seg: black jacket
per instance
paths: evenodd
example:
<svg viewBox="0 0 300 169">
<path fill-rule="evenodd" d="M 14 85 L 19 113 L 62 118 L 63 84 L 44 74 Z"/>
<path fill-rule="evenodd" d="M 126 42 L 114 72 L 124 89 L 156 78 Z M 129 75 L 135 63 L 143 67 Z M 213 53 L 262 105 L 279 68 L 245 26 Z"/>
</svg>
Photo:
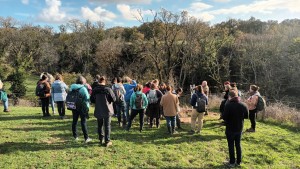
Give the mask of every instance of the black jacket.
<svg viewBox="0 0 300 169">
<path fill-rule="evenodd" d="M 114 113 L 113 106 L 113 102 L 117 101 L 116 100 L 115 96 L 112 90 L 108 87 L 104 85 L 98 84 L 96 86 L 95 84 L 94 90 L 93 88 L 91 99 L 92 103 L 96 103 L 95 104 L 94 116 L 97 118 L 106 118 L 113 115 Z"/>
<path fill-rule="evenodd" d="M 237 132 L 242 132 L 244 124 L 244 119 L 248 118 L 248 112 L 249 112 L 247 107 L 244 103 L 240 102 L 238 97 L 235 97 L 228 101 L 225 105 L 224 114 L 223 118 L 226 122 L 226 131 Z"/>
</svg>

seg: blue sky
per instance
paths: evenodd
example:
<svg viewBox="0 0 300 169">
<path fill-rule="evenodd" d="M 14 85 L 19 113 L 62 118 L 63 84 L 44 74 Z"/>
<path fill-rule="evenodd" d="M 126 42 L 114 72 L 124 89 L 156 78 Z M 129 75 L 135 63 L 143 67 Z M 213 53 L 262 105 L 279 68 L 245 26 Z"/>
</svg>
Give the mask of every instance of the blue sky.
<svg viewBox="0 0 300 169">
<path fill-rule="evenodd" d="M 229 18 L 242 19 L 248 19 L 252 16 L 263 21 L 272 20 L 278 20 L 279 22 L 285 19 L 289 19 L 300 18 L 300 0 L 222 0 L 0 0 L 0 17 L 6 17 L 10 16 L 22 22 L 40 26 L 48 25 L 52 26 L 56 29 L 59 25 L 67 23 L 68 20 L 74 19 L 78 19 L 83 21 L 88 19 L 93 22 L 101 21 L 105 23 L 106 28 L 117 26 L 131 27 L 141 24 L 135 19 L 139 17 L 138 10 L 141 11 L 143 18 L 147 18 L 151 21 L 152 12 L 159 11 L 161 7 L 174 13 L 179 13 L 184 10 L 188 11 L 189 15 L 203 20 L 213 24 L 228 20 Z"/>
</svg>

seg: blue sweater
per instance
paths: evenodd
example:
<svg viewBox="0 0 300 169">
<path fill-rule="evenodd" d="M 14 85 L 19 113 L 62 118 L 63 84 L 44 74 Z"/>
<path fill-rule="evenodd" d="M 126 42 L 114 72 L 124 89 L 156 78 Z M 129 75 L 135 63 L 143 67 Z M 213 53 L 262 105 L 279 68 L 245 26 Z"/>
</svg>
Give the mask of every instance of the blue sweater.
<svg viewBox="0 0 300 169">
<path fill-rule="evenodd" d="M 124 87 L 126 92 L 125 95 L 125 101 L 128 102 L 130 101 L 131 96 L 134 91 L 134 88 L 137 87 L 137 84 L 135 80 L 132 80 L 132 84 L 126 83 L 123 84 Z"/>
</svg>

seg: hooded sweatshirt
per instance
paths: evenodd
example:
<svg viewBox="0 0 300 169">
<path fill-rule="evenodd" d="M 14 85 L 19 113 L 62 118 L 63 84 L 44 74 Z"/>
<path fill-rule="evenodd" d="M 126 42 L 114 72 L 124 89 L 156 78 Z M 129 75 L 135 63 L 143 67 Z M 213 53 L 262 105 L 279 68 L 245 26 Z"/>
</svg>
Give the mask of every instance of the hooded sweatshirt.
<svg viewBox="0 0 300 169">
<path fill-rule="evenodd" d="M 89 102 L 90 98 L 88 91 L 84 85 L 82 84 L 72 84 L 70 87 L 70 91 L 79 89 L 80 87 L 79 93 L 85 98 L 83 98 L 85 102 L 87 107 L 89 108 L 90 106 Z"/>
</svg>

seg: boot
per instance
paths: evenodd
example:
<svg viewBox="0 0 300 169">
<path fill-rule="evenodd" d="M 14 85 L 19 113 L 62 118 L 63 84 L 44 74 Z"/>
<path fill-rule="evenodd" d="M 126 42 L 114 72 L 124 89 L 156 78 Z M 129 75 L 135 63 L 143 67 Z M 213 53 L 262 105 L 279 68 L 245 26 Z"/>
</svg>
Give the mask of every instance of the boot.
<svg viewBox="0 0 300 169">
<path fill-rule="evenodd" d="M 171 127 L 169 126 L 167 126 L 169 134 L 172 134 L 171 129 Z"/>
</svg>

